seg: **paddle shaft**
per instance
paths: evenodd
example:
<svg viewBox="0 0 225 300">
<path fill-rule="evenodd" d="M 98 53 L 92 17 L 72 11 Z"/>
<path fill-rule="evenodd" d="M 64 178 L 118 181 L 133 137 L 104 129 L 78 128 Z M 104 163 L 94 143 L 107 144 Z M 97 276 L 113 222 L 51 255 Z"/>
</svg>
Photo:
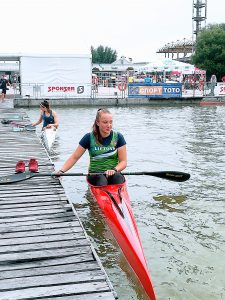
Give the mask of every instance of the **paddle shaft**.
<svg viewBox="0 0 225 300">
<path fill-rule="evenodd" d="M 19 173 L 0 177 L 0 185 L 3 184 L 8 184 L 22 181 L 27 180 L 34 177 L 48 177 L 50 176 L 54 177 L 73 176 L 86 176 L 89 174 L 83 173 L 63 173 L 59 174 L 49 173 L 38 173 L 27 172 L 23 173 Z M 160 171 L 158 172 L 125 172 L 121 174 L 126 175 L 136 175 L 134 176 L 144 175 L 157 177 L 162 179 L 166 179 L 172 181 L 178 182 L 182 182 L 187 180 L 190 178 L 190 174 L 176 171 Z M 103 173 L 92 173 L 92 175 L 96 174 L 105 174 Z"/>
<path fill-rule="evenodd" d="M 181 182 L 188 180 L 190 178 L 190 174 L 182 172 L 174 171 L 165 171 L 153 172 L 149 172 L 145 171 L 147 172 L 124 172 L 120 173 L 123 175 L 130 176 L 137 176 L 144 175 L 158 177 L 158 178 L 170 180 L 170 181 Z M 89 174 L 79 173 L 62 173 L 64 174 L 60 174 L 60 176 L 86 176 Z"/>
</svg>

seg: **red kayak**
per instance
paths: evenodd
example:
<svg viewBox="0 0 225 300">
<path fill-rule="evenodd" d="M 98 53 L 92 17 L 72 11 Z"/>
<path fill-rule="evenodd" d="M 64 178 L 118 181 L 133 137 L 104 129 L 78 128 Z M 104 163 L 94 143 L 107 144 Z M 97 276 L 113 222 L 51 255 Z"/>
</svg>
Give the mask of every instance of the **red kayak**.
<svg viewBox="0 0 225 300">
<path fill-rule="evenodd" d="M 132 268 L 138 278 L 150 300 L 155 300 L 156 298 L 151 280 L 149 273 L 140 238 L 132 210 L 129 197 L 126 186 L 126 183 L 113 185 L 104 186 L 100 186 L 96 187 L 88 183 L 90 187 L 93 196 L 97 202 L 103 213 L 106 219 L 108 225 L 117 242 L 124 254 L 128 262 Z"/>
</svg>

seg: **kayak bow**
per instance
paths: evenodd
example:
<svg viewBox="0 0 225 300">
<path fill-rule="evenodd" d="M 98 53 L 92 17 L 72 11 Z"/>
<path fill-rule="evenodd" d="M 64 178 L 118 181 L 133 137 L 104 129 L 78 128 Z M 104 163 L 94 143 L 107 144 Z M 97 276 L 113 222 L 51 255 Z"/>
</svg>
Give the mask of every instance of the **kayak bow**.
<svg viewBox="0 0 225 300">
<path fill-rule="evenodd" d="M 42 137 L 41 135 L 44 144 L 48 151 L 51 151 L 54 144 L 56 138 L 57 130 L 55 127 L 50 127 L 52 128 L 46 128 L 46 129 L 42 131 Z"/>
<path fill-rule="evenodd" d="M 104 186 L 100 186 L 96 187 L 88 183 L 90 187 L 93 196 L 97 202 L 105 217 L 107 223 L 112 233 L 131 267 L 138 278 L 150 300 L 155 300 L 156 298 L 151 280 L 147 266 L 147 263 L 144 254 L 143 249 L 131 206 L 129 197 L 126 186 L 126 183 L 113 185 Z"/>
</svg>

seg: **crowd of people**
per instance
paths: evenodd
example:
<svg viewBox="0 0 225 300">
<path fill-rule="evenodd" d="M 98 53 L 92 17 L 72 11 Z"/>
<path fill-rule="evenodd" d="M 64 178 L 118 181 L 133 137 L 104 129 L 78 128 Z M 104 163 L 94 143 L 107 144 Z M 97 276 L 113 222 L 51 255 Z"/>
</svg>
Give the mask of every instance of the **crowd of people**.
<svg viewBox="0 0 225 300">
<path fill-rule="evenodd" d="M 214 95 L 215 91 L 215 87 L 217 86 L 217 80 L 216 75 L 212 75 L 210 78 L 206 78 L 206 73 L 192 74 L 184 74 L 177 72 L 149 72 L 144 73 L 132 72 L 128 72 L 123 74 L 113 74 L 112 79 L 109 74 L 93 74 L 93 78 L 92 83 L 96 90 L 100 87 L 109 87 L 109 88 L 118 86 L 122 82 L 127 84 L 138 83 L 181 83 L 183 86 L 183 90 L 184 92 L 188 90 L 195 91 L 199 91 L 203 93 L 207 93 L 210 95 Z M 225 74 L 220 81 L 225 83 Z"/>
</svg>

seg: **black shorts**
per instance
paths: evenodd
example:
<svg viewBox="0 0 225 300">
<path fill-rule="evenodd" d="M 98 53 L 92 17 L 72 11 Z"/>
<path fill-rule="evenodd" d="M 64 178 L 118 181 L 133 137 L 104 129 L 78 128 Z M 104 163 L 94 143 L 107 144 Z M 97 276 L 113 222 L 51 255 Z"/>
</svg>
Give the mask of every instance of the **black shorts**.
<svg viewBox="0 0 225 300">
<path fill-rule="evenodd" d="M 124 176 L 121 173 L 117 172 L 114 175 L 106 177 L 106 175 L 104 174 L 100 174 L 88 175 L 87 177 L 88 181 L 91 185 L 98 186 L 104 186 L 112 184 L 121 184 L 125 182 Z"/>
<path fill-rule="evenodd" d="M 2 94 L 6 94 L 6 89 L 2 89 Z"/>
</svg>

